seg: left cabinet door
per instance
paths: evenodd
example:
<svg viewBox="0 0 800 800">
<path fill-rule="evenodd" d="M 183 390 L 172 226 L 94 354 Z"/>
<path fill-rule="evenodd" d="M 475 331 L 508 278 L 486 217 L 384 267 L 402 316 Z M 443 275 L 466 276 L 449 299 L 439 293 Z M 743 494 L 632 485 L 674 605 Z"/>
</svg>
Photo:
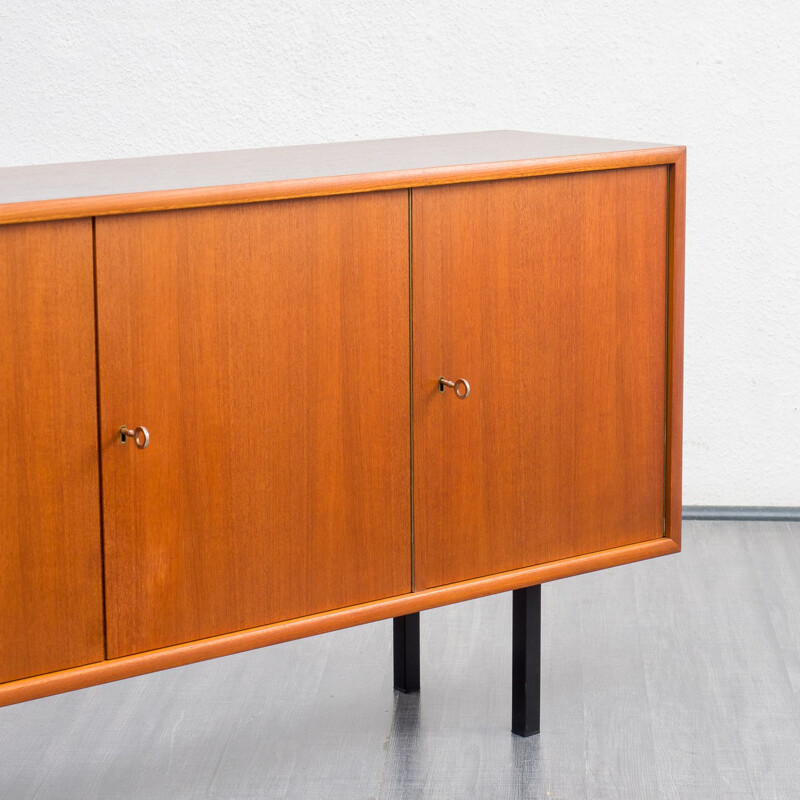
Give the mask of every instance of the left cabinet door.
<svg viewBox="0 0 800 800">
<path fill-rule="evenodd" d="M 114 657 L 311 614 L 411 591 L 408 195 L 398 191 L 98 218 L 96 225 L 102 469 L 104 501 L 108 653 Z M 119 440 L 121 425 L 147 427 L 151 438 L 145 450 Z"/>
<path fill-rule="evenodd" d="M 0 683 L 103 660 L 104 653 L 96 407 L 94 301 L 91 219 L 0 226 L 0 489 Z"/>
</svg>

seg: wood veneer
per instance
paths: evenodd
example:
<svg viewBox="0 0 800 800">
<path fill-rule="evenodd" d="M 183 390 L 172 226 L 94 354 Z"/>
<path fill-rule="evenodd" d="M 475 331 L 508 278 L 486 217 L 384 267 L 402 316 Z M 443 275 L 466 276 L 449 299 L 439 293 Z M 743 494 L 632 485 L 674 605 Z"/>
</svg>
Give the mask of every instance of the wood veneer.
<svg viewBox="0 0 800 800">
<path fill-rule="evenodd" d="M 1 583 L 10 639 L 0 639 L 1 705 L 678 551 L 680 544 L 685 148 L 505 131 L 488 133 L 0 170 L 0 249 L 7 233 L 15 266 L 0 334 L 32 368 L 13 358 L 0 366 L 31 389 L 37 416 L 70 411 L 87 460 L 59 443 L 15 499 L 17 518 L 0 532 L 12 542 L 0 572 L 17 584 L 39 574 L 50 583 L 41 594 Z M 103 649 L 97 432 L 103 464 L 108 661 Z M 17 559 L 19 509 L 44 495 L 45 521 L 28 514 L 38 551 Z M 474 394 L 465 404 L 448 395 L 437 407 L 426 393 L 445 372 L 472 380 Z M 503 386 L 531 362 L 549 381 L 523 386 L 541 418 Z M 152 446 L 143 452 L 116 437 L 122 423 L 151 425 Z M 53 430 L 28 422 L 14 430 L 6 464 L 17 473 L 23 438 Z M 97 348 L 101 387 L 95 399 L 91 226 L 96 232 Z M 467 456 L 479 451 L 493 469 L 449 463 L 436 441 Z M 530 303 L 559 346 L 551 350 L 521 303 Z M 77 470 L 79 486 L 55 523 L 69 470 Z M 42 330 L 64 350 L 54 367 L 41 346 Z M 2 642 L 34 637 L 22 655 L 3 656 Z M 465 511 L 496 527 L 496 549 Z M 507 489 L 510 479 L 524 486 L 537 507 Z M 18 221 L 88 216 L 96 219 L 15 225 Z M 446 368 L 444 356 L 467 364 L 471 375 Z M 635 494 L 630 518 L 621 512 L 625 491 Z M 66 285 L 51 288 L 54 263 Z M 509 501 L 505 508 L 486 495 L 489 489 Z M 580 315 L 563 298 L 587 304 Z M 540 459 L 526 464 L 526 443 Z M 569 409 L 574 425 L 559 416 L 558 407 Z M 60 306 L 44 315 L 47 297 Z M 257 437 L 271 433 L 261 453 Z"/>
<path fill-rule="evenodd" d="M 408 267 L 407 191 L 97 219 L 96 227 L 102 460 L 104 497 L 108 655 L 114 657 L 386 597 L 410 591 Z M 146 451 L 119 444 L 120 425 L 147 426 L 152 439 Z"/>
<path fill-rule="evenodd" d="M 103 620 L 95 377 L 94 304 L 91 220 L 0 227 L 0 428 L 3 437 L 0 449 L 0 682 L 96 661 L 103 658 Z"/>
<path fill-rule="evenodd" d="M 679 552 L 679 546 L 670 538 L 662 538 L 501 574 L 335 610 L 329 612 L 125 657 L 112 659 L 77 669 L 66 670 L 0 685 L 0 706 L 6 705 L 179 666 L 248 650 L 416 612 L 519 588 Z"/>
<path fill-rule="evenodd" d="M 668 216 L 669 230 L 667 252 L 668 274 L 667 299 L 667 403 L 665 483 L 666 533 L 680 548 L 682 515 L 682 442 L 683 400 L 684 314 L 685 277 L 684 272 L 685 244 L 686 164 L 685 148 L 681 150 L 669 166 L 669 185 Z"/>
<path fill-rule="evenodd" d="M 664 451 L 666 371 L 667 167 L 657 166 L 589 173 L 412 190 L 414 274 L 415 572 L 418 589 L 664 536 Z M 467 401 L 439 391 L 439 376 L 466 377 L 473 388 Z"/>
<path fill-rule="evenodd" d="M 138 212 L 371 191 L 665 163 L 677 158 L 684 149 L 658 144 L 512 131 L 485 132 L 210 153 L 190 154 L 0 169 L 0 223 Z"/>
</svg>

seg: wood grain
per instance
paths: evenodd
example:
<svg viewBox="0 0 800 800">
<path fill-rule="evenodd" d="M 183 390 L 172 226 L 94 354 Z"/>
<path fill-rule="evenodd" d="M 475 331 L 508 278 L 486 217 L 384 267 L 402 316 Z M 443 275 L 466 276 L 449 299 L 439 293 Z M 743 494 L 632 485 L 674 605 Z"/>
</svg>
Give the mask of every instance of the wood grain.
<svg viewBox="0 0 800 800">
<path fill-rule="evenodd" d="M 0 466 L 0 705 L 376 620 L 677 551 L 680 547 L 685 148 L 515 132 L 489 133 L 0 170 L 0 270 L 0 311 L 0 379 L 5 391 L 0 420 L 10 442 Z M 430 588 L 431 574 L 419 569 L 426 529 L 417 525 L 418 589 L 409 594 L 409 386 L 388 375 L 408 377 L 408 246 L 407 191 L 262 205 L 256 201 L 451 184 L 448 189 L 413 189 L 419 224 L 419 198 L 447 191 L 462 219 L 449 234 L 427 232 L 429 250 L 461 254 L 448 282 L 415 259 L 415 293 L 429 297 L 424 334 L 415 308 L 415 384 L 418 389 L 419 352 L 475 355 L 472 398 L 449 404 L 450 434 L 421 491 L 429 498 L 465 464 L 472 487 L 424 510 L 447 518 L 453 551 L 441 550 L 438 567 L 450 585 Z M 18 221 L 239 203 L 252 205 L 98 219 L 102 392 L 101 442 L 116 580 L 109 596 L 111 661 L 103 659 L 90 220 L 13 226 Z M 531 359 L 533 376 L 557 375 L 537 398 L 535 413 L 509 391 L 490 402 L 484 388 Z M 654 415 L 658 357 L 662 376 L 662 501 L 668 539 L 651 532 Z M 478 578 L 457 538 L 470 507 L 484 515 L 477 546 L 500 556 L 479 571 L 509 570 Z M 601 275 L 549 268 L 543 288 L 532 282 L 535 250 L 527 245 L 544 230 L 544 251 L 571 265 L 601 264 Z M 159 431 L 146 452 L 119 445 L 115 433 L 122 422 Z M 512 413 L 490 414 L 460 433 L 455 415 L 477 401 Z M 451 460 L 465 442 L 479 443 L 494 472 Z M 60 415 L 71 420 L 72 444 L 40 422 Z M 556 331 L 546 341 L 520 310 L 529 306 Z M 523 451 L 537 433 L 551 436 L 551 449 Z M 631 516 L 618 510 L 623 490 L 638 497 Z M 435 291 L 464 329 L 444 323 Z M 536 465 L 543 460 L 558 467 L 543 483 Z M 488 357 L 504 338 L 512 359 Z M 661 354 L 648 348 L 661 321 Z M 607 233 L 613 220 L 625 221 L 624 235 Z M 615 370 L 623 379 L 612 393 L 606 379 Z M 512 491 L 519 479 L 541 493 Z M 515 523 L 536 521 L 535 538 Z M 586 347 L 585 332 L 596 334 L 599 349 Z M 590 316 L 591 298 L 610 300 Z M 442 436 L 432 416 L 426 437 Z M 654 257 L 656 237 L 662 236 L 662 261 Z"/>
<path fill-rule="evenodd" d="M 683 148 L 646 143 L 512 131 L 484 132 L 221 152 L 0 169 L 0 224 L 33 220 L 126 213 L 350 193 L 439 184 L 644 165 L 674 161 Z"/>
<path fill-rule="evenodd" d="M 103 625 L 95 383 L 94 305 L 91 220 L 9 226 L 0 231 L 0 427 L 3 442 L 0 451 L 0 683 L 103 659 Z"/>
<path fill-rule="evenodd" d="M 511 590 L 518 588 L 679 552 L 678 546 L 668 537 L 657 539 L 473 580 L 416 592 L 319 614 L 125 657 L 115 658 L 96 664 L 0 685 L 0 706 L 7 705 L 156 671 L 293 640 Z"/>
<path fill-rule="evenodd" d="M 413 319 L 415 586 L 421 589 L 660 537 L 664 527 L 667 217 L 667 167 L 656 167 L 413 190 Z M 438 390 L 438 378 L 467 378 L 473 391 L 465 402 Z"/>
<path fill-rule="evenodd" d="M 396 192 L 98 219 L 96 228 L 102 453 L 105 519 L 108 655 L 114 657 L 403 593 L 410 590 L 408 193 Z M 146 451 L 119 444 L 117 432 L 121 424 L 148 426 L 152 438 Z"/>
<path fill-rule="evenodd" d="M 668 300 L 667 404 L 666 501 L 666 532 L 680 547 L 682 516 L 682 454 L 684 319 L 685 269 L 684 265 L 685 253 L 686 155 L 684 150 L 669 168 L 669 179 L 670 193 L 669 199 Z"/>
</svg>

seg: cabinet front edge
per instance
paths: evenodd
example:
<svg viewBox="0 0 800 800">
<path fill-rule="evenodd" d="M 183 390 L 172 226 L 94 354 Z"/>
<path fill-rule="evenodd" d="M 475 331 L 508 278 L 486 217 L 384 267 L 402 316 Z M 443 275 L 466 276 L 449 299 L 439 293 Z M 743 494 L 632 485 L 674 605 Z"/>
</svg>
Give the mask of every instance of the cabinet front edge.
<svg viewBox="0 0 800 800">
<path fill-rule="evenodd" d="M 425 168 L 399 171 L 216 186 L 174 189 L 122 194 L 51 199 L 0 204 L 0 225 L 50 220 L 202 207 L 378 191 L 470 182 L 665 164 L 673 164 L 681 159 L 686 149 L 682 146 L 666 146 L 658 148 L 581 155 Z"/>
</svg>

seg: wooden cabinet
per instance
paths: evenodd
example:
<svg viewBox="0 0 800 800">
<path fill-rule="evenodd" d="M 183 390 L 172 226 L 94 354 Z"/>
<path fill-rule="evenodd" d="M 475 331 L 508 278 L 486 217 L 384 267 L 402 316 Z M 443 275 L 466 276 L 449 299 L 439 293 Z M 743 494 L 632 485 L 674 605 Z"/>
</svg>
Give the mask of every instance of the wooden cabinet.
<svg viewBox="0 0 800 800">
<path fill-rule="evenodd" d="M 410 616 L 423 609 L 678 551 L 680 530 L 684 148 L 507 132 L 0 170 L 0 420 L 6 444 L 0 464 L 0 705 L 380 619 L 407 619 L 395 640 L 407 652 L 418 632 Z M 539 595 L 520 597 L 520 630 L 533 630 Z M 469 382 L 464 400 L 441 380 Z M 119 433 L 142 426 L 138 441 Z"/>
</svg>

